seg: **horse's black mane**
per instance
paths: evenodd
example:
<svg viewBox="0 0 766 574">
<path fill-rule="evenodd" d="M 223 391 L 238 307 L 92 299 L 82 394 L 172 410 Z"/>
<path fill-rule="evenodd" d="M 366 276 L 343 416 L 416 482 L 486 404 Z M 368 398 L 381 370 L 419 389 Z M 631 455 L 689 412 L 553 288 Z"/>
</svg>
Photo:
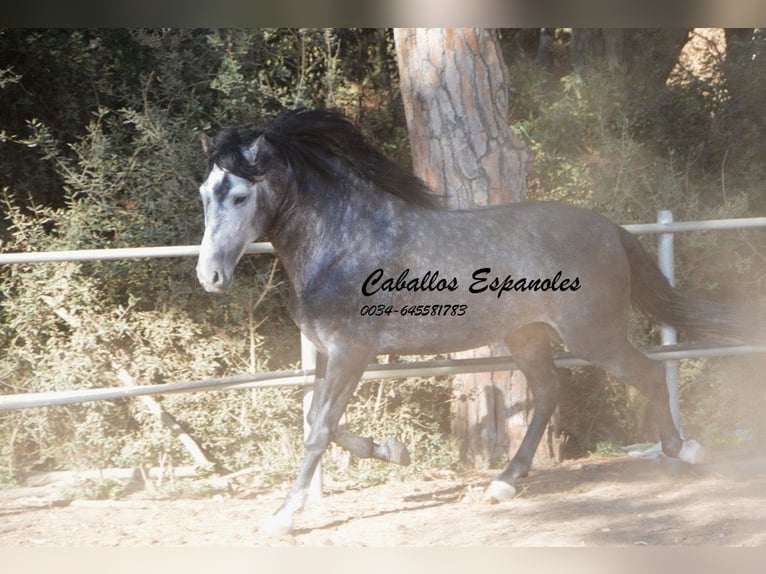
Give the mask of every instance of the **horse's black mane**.
<svg viewBox="0 0 766 574">
<path fill-rule="evenodd" d="M 430 191 L 424 182 L 386 157 L 372 145 L 359 129 L 347 118 L 340 113 L 332 111 L 300 109 L 283 113 L 259 128 L 245 127 L 226 128 L 216 137 L 210 155 L 210 161 L 238 176 L 253 180 L 262 175 L 266 166 L 261 163 L 251 163 L 243 156 L 242 149 L 252 144 L 261 134 L 289 165 L 301 188 L 305 182 L 307 173 L 312 171 L 330 181 L 343 177 L 339 165 L 344 165 L 355 173 L 357 177 L 367 181 L 376 187 L 414 204 L 435 208 L 441 205 L 439 197 Z"/>
</svg>

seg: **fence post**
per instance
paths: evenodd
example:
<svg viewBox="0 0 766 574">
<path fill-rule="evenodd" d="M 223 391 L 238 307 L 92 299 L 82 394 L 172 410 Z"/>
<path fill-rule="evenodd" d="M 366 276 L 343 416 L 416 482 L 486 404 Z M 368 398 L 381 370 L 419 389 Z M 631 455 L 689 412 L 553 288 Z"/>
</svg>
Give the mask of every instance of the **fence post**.
<svg viewBox="0 0 766 574">
<path fill-rule="evenodd" d="M 301 365 L 302 369 L 315 369 L 316 365 L 317 351 L 311 342 L 301 333 Z M 310 431 L 310 426 L 308 423 L 308 414 L 314 394 L 314 385 L 304 387 L 303 398 L 303 413 L 304 439 L 306 439 Z M 321 498 L 322 494 L 322 479 L 321 460 L 312 478 L 308 493 L 309 500 L 317 500 Z M 314 380 L 316 384 L 316 374 Z"/>
<path fill-rule="evenodd" d="M 679 364 L 677 360 L 665 361 L 666 377 L 666 383 L 668 388 L 670 408 L 673 420 L 680 433 L 681 431 L 679 385 Z M 675 286 L 674 269 L 674 244 L 673 233 L 659 233 L 658 246 L 658 264 L 660 269 L 674 287 Z M 674 327 L 667 325 L 661 325 L 661 345 L 677 345 L 677 334 Z M 657 215 L 657 223 L 662 224 L 673 223 L 673 216 L 671 210 L 658 210 Z"/>
</svg>

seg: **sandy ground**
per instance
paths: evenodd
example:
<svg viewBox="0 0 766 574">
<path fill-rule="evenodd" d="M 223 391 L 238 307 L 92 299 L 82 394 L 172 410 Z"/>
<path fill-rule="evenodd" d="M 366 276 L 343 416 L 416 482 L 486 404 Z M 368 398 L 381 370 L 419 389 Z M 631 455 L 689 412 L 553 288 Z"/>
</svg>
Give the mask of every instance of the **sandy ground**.
<svg viewBox="0 0 766 574">
<path fill-rule="evenodd" d="M 482 500 L 482 492 L 493 476 L 488 473 L 447 474 L 434 480 L 394 481 L 375 486 L 326 484 L 324 498 L 311 504 L 297 517 L 293 534 L 268 539 L 257 530 L 262 519 L 278 507 L 287 489 L 243 492 L 200 499 L 152 499 L 145 490 L 119 500 L 66 500 L 50 492 L 47 496 L 15 496 L 14 491 L 0 491 L 0 547 L 66 547 L 227 546 L 400 547 L 405 546 L 586 547 L 696 545 L 729 546 L 766 546 L 766 457 L 751 455 L 745 458 L 732 458 L 704 467 L 693 467 L 666 460 L 647 460 L 628 458 L 590 458 L 534 471 L 521 484 L 515 500 L 493 505 Z"/>
</svg>

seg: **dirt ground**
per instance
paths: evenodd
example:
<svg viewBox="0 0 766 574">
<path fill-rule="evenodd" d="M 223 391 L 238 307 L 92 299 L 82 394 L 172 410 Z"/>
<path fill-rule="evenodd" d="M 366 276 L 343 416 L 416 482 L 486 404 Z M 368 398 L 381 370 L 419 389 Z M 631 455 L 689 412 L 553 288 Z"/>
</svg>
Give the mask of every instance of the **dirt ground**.
<svg viewBox="0 0 766 574">
<path fill-rule="evenodd" d="M 98 501 L 82 500 L 68 501 L 49 493 L 46 497 L 23 495 L 29 491 L 0 491 L 0 547 L 286 546 L 387 547 L 411 546 L 580 547 L 699 545 L 726 546 L 766 546 L 766 455 L 745 457 L 730 457 L 706 467 L 692 467 L 668 460 L 646 460 L 627 457 L 583 459 L 533 471 L 519 486 L 519 493 L 513 501 L 493 505 L 482 500 L 482 492 L 492 477 L 490 473 L 446 474 L 431 480 L 390 482 L 377 486 L 325 484 L 325 495 L 296 517 L 295 531 L 286 537 L 268 538 L 258 532 L 260 521 L 278 507 L 286 490 L 215 495 L 205 499 L 151 499 L 144 490 L 124 499 Z"/>
</svg>

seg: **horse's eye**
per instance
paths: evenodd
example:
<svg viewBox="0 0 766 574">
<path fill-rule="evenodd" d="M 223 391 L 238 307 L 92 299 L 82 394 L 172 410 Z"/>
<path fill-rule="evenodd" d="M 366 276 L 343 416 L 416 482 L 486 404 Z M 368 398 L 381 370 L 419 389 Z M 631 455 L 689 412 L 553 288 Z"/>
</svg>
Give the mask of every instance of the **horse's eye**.
<svg viewBox="0 0 766 574">
<path fill-rule="evenodd" d="M 233 203 L 235 206 L 240 205 L 246 201 L 247 197 L 248 196 L 237 196 L 233 198 Z"/>
</svg>

